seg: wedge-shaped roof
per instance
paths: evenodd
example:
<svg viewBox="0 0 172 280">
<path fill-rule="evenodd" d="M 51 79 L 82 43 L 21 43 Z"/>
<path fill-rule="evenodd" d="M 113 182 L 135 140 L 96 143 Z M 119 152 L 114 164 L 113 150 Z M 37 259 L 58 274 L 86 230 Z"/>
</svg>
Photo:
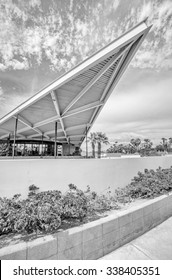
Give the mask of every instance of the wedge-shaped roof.
<svg viewBox="0 0 172 280">
<path fill-rule="evenodd" d="M 55 127 L 54 123 L 58 121 L 57 130 L 57 138 L 58 142 L 69 142 L 77 145 L 81 145 L 87 133 L 91 128 L 97 117 L 131 60 L 146 36 L 150 28 L 147 26 L 145 20 L 123 35 L 87 59 L 40 91 L 35 95 L 19 106 L 0 120 L 0 139 L 6 139 L 10 133 L 13 138 L 15 125 L 15 120 L 18 116 L 17 138 L 36 139 L 41 139 L 43 134 L 48 139 L 54 141 L 55 135 Z"/>
</svg>

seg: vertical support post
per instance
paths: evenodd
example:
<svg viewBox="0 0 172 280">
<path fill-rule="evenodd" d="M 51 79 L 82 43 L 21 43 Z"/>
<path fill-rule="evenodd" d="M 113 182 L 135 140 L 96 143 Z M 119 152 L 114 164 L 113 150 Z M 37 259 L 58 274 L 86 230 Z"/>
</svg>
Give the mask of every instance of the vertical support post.
<svg viewBox="0 0 172 280">
<path fill-rule="evenodd" d="M 42 144 L 41 151 L 41 157 L 43 157 L 43 138 L 44 136 L 42 132 L 42 142 L 41 146 Z"/>
<path fill-rule="evenodd" d="M 10 133 L 7 141 L 7 152 L 6 156 L 9 156 L 10 154 L 10 135 L 11 137 Z"/>
<path fill-rule="evenodd" d="M 87 136 L 88 130 L 87 125 L 86 128 L 86 158 L 88 158 L 88 140 Z"/>
<path fill-rule="evenodd" d="M 24 141 L 24 147 L 23 156 L 25 156 L 26 143 Z"/>
<path fill-rule="evenodd" d="M 15 123 L 14 136 L 13 147 L 13 151 L 12 156 L 14 160 L 15 152 L 15 145 L 16 141 L 17 129 L 18 119 L 18 115 L 17 115 Z"/>
<path fill-rule="evenodd" d="M 62 149 L 61 156 L 65 155 L 63 153 L 63 145 L 62 143 L 61 148 Z"/>
<path fill-rule="evenodd" d="M 69 145 L 69 157 L 70 155 L 70 138 L 68 138 L 69 143 L 68 141 Z"/>
<path fill-rule="evenodd" d="M 54 149 L 54 156 L 56 159 L 57 153 L 57 120 L 55 123 L 55 136 Z"/>
</svg>

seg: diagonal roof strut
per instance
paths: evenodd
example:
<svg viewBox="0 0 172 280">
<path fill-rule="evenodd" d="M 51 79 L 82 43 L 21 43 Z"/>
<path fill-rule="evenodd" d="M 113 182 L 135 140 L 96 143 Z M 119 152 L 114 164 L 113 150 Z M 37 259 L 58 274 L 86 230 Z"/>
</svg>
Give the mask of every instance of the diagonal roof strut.
<svg viewBox="0 0 172 280">
<path fill-rule="evenodd" d="M 51 97 L 56 111 L 58 119 L 59 119 L 60 123 L 66 139 L 68 142 L 68 138 L 64 125 L 64 123 L 61 116 L 60 112 L 59 103 L 57 97 L 57 96 L 53 90 L 51 93 Z"/>
</svg>

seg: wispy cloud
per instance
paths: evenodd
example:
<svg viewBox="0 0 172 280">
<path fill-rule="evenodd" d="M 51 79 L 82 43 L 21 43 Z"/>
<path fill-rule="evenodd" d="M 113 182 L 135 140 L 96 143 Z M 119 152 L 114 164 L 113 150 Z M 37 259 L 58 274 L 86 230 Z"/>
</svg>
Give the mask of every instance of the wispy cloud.
<svg viewBox="0 0 172 280">
<path fill-rule="evenodd" d="M 120 1 L 119 0 L 115 0 L 114 2 L 113 0 L 113 7 L 115 11 L 118 7 L 120 3 Z"/>
<path fill-rule="evenodd" d="M 167 0 L 161 1 L 157 1 L 153 0 L 148 2 L 134 11 L 133 17 L 137 18 L 137 21 L 143 20 L 146 17 L 148 17 L 148 24 L 152 24 L 151 32 L 151 36 L 148 37 L 140 49 L 137 56 L 133 59 L 132 65 L 133 67 L 148 68 L 154 68 L 158 70 L 163 69 L 167 69 L 172 68 L 172 50 L 171 46 L 172 38 L 172 1 Z"/>
<path fill-rule="evenodd" d="M 56 1 L 50 1 L 48 8 L 43 10 L 42 2 L 39 0 L 18 1 L 6 0 L 0 0 L 0 12 L 1 24 L 0 34 L 1 38 L 0 49 L 0 58 L 1 56 L 0 70 L 4 71 L 7 69 L 21 69 L 26 70 L 35 64 L 40 65 L 44 59 L 49 60 L 51 70 L 67 70 L 110 41 L 115 34 L 114 31 L 113 21 L 109 18 L 109 23 L 107 24 L 106 19 L 111 14 L 115 12 L 120 5 L 120 0 L 100 0 L 93 4 L 89 1 L 81 2 L 71 0 L 69 1 L 61 1 L 65 3 L 62 11 L 59 9 Z"/>
<path fill-rule="evenodd" d="M 0 85 L 0 95 L 1 97 L 4 93 L 2 87 Z"/>
<path fill-rule="evenodd" d="M 103 46 L 111 41 L 149 15 L 148 23 L 153 25 L 150 35 L 145 41 L 132 63 L 133 67 L 145 68 L 166 69 L 172 68 L 172 50 L 170 42 L 172 39 L 172 1 L 168 0 L 159 1 L 155 0 L 139 1 L 137 6 L 128 5 L 124 6 L 123 1 L 115 0 L 99 0 L 95 2 L 89 1 L 77 1 L 73 0 L 67 1 L 63 1 L 63 9 L 59 9 L 61 1 L 50 1 L 46 8 L 41 0 L 27 0 L 20 1 L 4 0 L 0 0 L 0 70 L 4 71 L 7 69 L 27 69 L 41 64 L 43 60 L 48 60 L 52 70 L 58 71 L 67 70 Z"/>
</svg>

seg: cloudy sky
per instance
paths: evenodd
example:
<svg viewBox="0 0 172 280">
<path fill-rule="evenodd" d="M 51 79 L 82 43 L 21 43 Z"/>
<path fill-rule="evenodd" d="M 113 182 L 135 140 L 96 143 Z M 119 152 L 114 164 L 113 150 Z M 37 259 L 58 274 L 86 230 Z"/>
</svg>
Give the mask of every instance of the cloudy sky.
<svg viewBox="0 0 172 280">
<path fill-rule="evenodd" d="M 91 131 L 104 131 L 112 140 L 129 141 L 131 137 L 150 138 L 156 142 L 163 137 L 172 137 L 172 53 L 172 0 L 71 0 L 0 0 L 0 117 L 7 113 L 34 94 L 57 77 L 74 66 L 148 16 L 148 23 L 153 25 L 149 34 L 102 111 Z"/>
</svg>

